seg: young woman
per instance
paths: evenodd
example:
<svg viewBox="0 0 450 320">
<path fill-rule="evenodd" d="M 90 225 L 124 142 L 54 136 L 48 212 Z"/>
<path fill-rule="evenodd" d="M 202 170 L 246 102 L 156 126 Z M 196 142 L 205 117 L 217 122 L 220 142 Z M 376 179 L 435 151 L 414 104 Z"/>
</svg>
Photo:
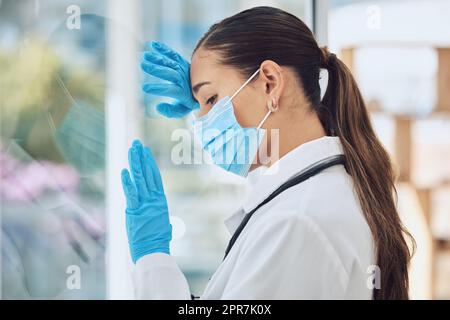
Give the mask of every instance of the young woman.
<svg viewBox="0 0 450 320">
<path fill-rule="evenodd" d="M 237 14 L 213 25 L 200 40 L 193 53 L 191 65 L 178 54 L 166 46 L 155 42 L 143 58 L 142 67 L 147 73 L 168 81 L 159 85 L 144 84 L 143 89 L 146 93 L 176 98 L 175 104 L 162 103 L 157 106 L 159 112 L 169 117 L 181 117 L 195 110 L 194 130 L 201 135 L 201 142 L 216 164 L 228 171 L 245 177 L 249 172 L 262 165 L 269 167 L 258 179 L 242 207 L 225 222 L 232 236 L 225 258 L 210 280 L 201 298 L 212 299 L 408 299 L 408 265 L 411 255 L 403 235 L 410 236 L 400 221 L 395 202 L 394 175 L 388 155 L 374 133 L 362 96 L 349 70 L 335 55 L 318 46 L 312 33 L 300 19 L 279 9 L 268 7 L 256 7 Z M 137 296 L 143 298 L 175 299 L 192 298 L 186 280 L 170 253 L 171 227 L 159 170 L 148 148 L 136 140 L 129 151 L 130 173 L 124 169 L 122 179 L 127 202 L 126 218 L 131 255 L 135 263 L 134 278 Z M 319 69 L 327 69 L 329 77 L 327 89 L 322 101 L 319 84 Z M 261 154 L 262 148 L 267 156 L 263 164 Z M 276 129 L 276 138 L 269 133 Z M 209 128 L 215 134 L 206 134 Z"/>
</svg>

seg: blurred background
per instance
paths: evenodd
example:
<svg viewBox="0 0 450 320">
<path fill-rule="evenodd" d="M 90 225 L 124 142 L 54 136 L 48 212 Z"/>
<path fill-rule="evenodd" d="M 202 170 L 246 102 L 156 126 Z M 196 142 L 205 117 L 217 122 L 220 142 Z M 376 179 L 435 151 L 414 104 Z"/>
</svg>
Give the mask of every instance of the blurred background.
<svg viewBox="0 0 450 320">
<path fill-rule="evenodd" d="M 0 0 L 0 195 L 1 299 L 133 299 L 130 271 L 133 267 L 130 262 L 124 226 L 124 202 L 120 181 L 120 170 L 127 165 L 127 150 L 133 138 L 139 138 L 153 149 L 162 173 L 174 230 L 172 252 L 188 279 L 192 293 L 201 294 L 209 278 L 220 263 L 229 238 L 223 220 L 238 208 L 248 189 L 246 182 L 210 165 L 178 165 L 171 161 L 172 149 L 181 141 L 173 133 L 176 128 L 188 128 L 189 119 L 173 120 L 160 117 L 153 108 L 158 99 L 141 94 L 140 86 L 143 76 L 139 69 L 140 54 L 150 39 L 165 42 L 189 59 L 196 42 L 211 24 L 244 9 L 260 5 L 276 6 L 295 14 L 311 27 L 321 45 L 327 45 L 351 68 L 359 83 L 369 107 L 378 134 L 394 159 L 398 173 L 398 202 L 402 218 L 417 240 L 418 250 L 411 267 L 411 297 L 418 299 L 450 299 L 450 114 L 450 1 L 401 0 L 379 1 L 321 0 L 281 0 L 275 1 L 237 0 L 217 1 L 195 0 L 100 0 L 96 1 L 52 0 Z"/>
</svg>

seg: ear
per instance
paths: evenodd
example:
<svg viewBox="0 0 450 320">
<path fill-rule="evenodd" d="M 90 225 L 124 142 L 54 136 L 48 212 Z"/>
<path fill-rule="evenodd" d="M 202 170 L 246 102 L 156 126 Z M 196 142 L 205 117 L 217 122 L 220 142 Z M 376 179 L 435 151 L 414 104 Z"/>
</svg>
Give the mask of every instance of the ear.
<svg viewBox="0 0 450 320">
<path fill-rule="evenodd" d="M 271 60 L 266 60 L 261 63 L 260 70 L 260 75 L 263 82 L 265 92 L 267 95 L 267 100 L 271 99 L 277 105 L 282 92 L 284 89 L 284 78 L 283 71 L 280 65 L 275 62 Z"/>
</svg>

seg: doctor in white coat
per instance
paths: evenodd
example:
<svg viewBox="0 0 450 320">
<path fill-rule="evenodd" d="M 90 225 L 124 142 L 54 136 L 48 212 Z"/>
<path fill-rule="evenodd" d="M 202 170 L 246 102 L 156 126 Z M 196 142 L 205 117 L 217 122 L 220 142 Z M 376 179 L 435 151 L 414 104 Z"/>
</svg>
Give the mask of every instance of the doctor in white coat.
<svg viewBox="0 0 450 320">
<path fill-rule="evenodd" d="M 150 94 L 176 98 L 176 102 L 158 104 L 157 110 L 168 117 L 181 117 L 194 110 L 193 127 L 204 149 L 216 164 L 232 174 L 248 177 L 260 166 L 266 166 L 264 173 L 257 176 L 248 197 L 239 209 L 224 222 L 232 237 L 224 259 L 209 281 L 200 299 L 408 299 L 408 266 L 410 254 L 404 235 L 409 235 L 400 222 L 394 200 L 394 176 L 388 156 L 373 131 L 362 97 L 350 72 L 340 60 L 324 48 L 319 48 L 310 30 L 297 17 L 276 8 L 257 7 L 239 13 L 212 26 L 195 48 L 191 64 L 167 46 L 154 42 L 144 56 L 141 66 L 148 73 L 167 81 L 159 85 L 144 84 L 143 90 Z M 170 253 L 171 228 L 168 208 L 159 170 L 150 150 L 135 140 L 129 152 L 130 171 L 122 170 L 122 181 L 127 202 L 126 223 L 132 260 L 135 264 L 133 277 L 137 299 L 191 299 L 192 295 L 185 277 Z M 328 86 L 322 101 L 319 83 L 319 69 L 328 69 Z"/>
</svg>

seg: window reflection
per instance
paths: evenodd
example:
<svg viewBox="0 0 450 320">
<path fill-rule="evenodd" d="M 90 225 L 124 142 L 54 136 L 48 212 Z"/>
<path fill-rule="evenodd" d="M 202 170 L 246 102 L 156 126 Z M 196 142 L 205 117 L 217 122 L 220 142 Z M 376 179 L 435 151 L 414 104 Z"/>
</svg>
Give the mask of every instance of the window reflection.
<svg viewBox="0 0 450 320">
<path fill-rule="evenodd" d="M 1 148 L 0 152 L 2 232 L 1 246 L 2 288 L 1 295 L 3 299 L 38 299 L 105 298 L 106 285 L 104 260 L 105 214 L 104 194 L 105 184 L 104 56 L 105 20 L 102 16 L 94 14 L 82 14 L 80 18 L 82 29 L 69 29 L 66 24 L 68 1 L 54 2 L 41 2 L 37 8 L 34 1 L 2 1 L 0 7 L 0 64 L 2 72 L 0 89 L 1 123 Z M 81 2 L 82 11 L 104 12 L 104 2 Z"/>
<path fill-rule="evenodd" d="M 105 170 L 106 156 L 105 129 L 106 59 L 111 52 L 107 52 L 107 31 L 112 25 L 123 28 L 107 17 L 108 1 L 25 1 L 1 0 L 0 5 L 0 88 L 1 128 L 0 155 L 1 179 L 0 187 L 1 205 L 1 267 L 2 279 L 1 298 L 39 299 L 106 298 L 105 244 L 106 228 L 105 200 L 107 187 Z M 174 225 L 178 232 L 174 234 L 173 251 L 186 274 L 193 293 L 200 294 L 212 273 L 220 262 L 229 237 L 222 220 L 234 211 L 245 193 L 244 181 L 229 176 L 213 166 L 176 165 L 171 162 L 171 149 L 177 142 L 171 136 L 174 129 L 188 126 L 189 120 L 167 120 L 156 114 L 153 107 L 158 101 L 153 97 L 142 95 L 138 86 L 135 93 L 141 96 L 142 121 L 128 125 L 142 128 L 144 143 L 151 146 L 161 168 Z M 148 0 L 140 2 L 142 15 L 140 21 L 143 40 L 158 40 L 166 43 L 178 50 L 189 59 L 196 42 L 212 23 L 246 8 L 266 4 L 280 7 L 304 18 L 310 1 L 289 0 L 265 1 Z M 80 8 L 80 29 L 70 19 L 70 8 Z M 81 275 L 79 284 L 76 277 L 78 271 Z"/>
</svg>

